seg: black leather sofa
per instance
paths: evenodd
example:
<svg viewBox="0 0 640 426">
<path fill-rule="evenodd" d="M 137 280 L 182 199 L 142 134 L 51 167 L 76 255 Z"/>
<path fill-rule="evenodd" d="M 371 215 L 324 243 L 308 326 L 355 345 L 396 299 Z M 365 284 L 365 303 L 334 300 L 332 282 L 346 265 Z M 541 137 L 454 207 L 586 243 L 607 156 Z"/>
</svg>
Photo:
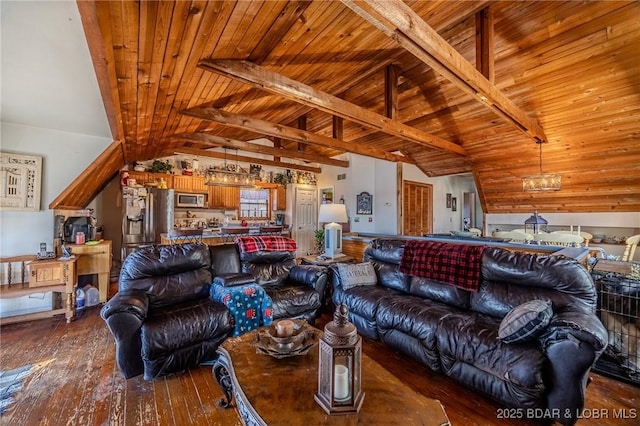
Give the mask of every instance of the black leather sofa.
<svg viewBox="0 0 640 426">
<path fill-rule="evenodd" d="M 128 378 L 143 374 L 145 380 L 180 372 L 215 358 L 218 345 L 231 334 L 234 325 L 232 316 L 224 304 L 213 300 L 210 296 L 211 284 L 217 276 L 228 277 L 224 281 L 228 286 L 247 282 L 246 273 L 253 274 L 257 283 L 262 285 L 266 293 L 272 297 L 274 318 L 301 317 L 313 323 L 319 314 L 323 303 L 322 297 L 328 277 L 326 268 L 308 265 L 296 267 L 294 257 L 290 252 L 264 251 L 241 257 L 235 244 L 211 246 L 197 243 L 178 245 L 156 245 L 143 248 L 129 255 L 122 264 L 119 280 L 119 291 L 101 308 L 101 314 L 114 337 L 116 345 L 116 362 L 123 375 Z"/>
<path fill-rule="evenodd" d="M 374 264 L 376 285 L 358 286 L 344 290 L 337 265 L 332 266 L 333 303 L 346 303 L 351 320 L 360 333 L 373 339 L 378 339 L 434 370 L 445 374 L 508 407 L 515 407 L 519 416 L 538 419 L 551 418 L 565 424 L 574 424 L 584 405 L 584 395 L 590 369 L 606 346 L 608 334 L 596 316 L 596 290 L 590 275 L 576 260 L 560 256 L 518 253 L 498 248 L 486 247 L 481 254 L 481 281 L 478 293 L 464 290 L 452 285 L 398 272 L 406 240 L 400 239 L 375 239 L 366 247 L 363 260 Z M 553 313 L 550 322 L 533 341 L 506 343 L 498 338 L 498 331 L 502 320 L 512 308 L 532 299 L 552 301 Z"/>
</svg>

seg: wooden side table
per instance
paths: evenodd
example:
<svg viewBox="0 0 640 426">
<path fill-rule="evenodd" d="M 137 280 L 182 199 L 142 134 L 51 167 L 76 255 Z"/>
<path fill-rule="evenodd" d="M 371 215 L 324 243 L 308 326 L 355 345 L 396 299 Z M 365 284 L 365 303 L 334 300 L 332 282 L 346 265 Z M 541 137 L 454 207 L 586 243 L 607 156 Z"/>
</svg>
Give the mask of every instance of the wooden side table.
<svg viewBox="0 0 640 426">
<path fill-rule="evenodd" d="M 13 298 L 32 294 L 50 292 L 62 294 L 61 307 L 55 308 L 56 301 L 53 301 L 54 307 L 49 311 L 11 316 L 0 319 L 0 324 L 7 324 L 11 323 L 45 318 L 64 313 L 68 324 L 74 318 L 74 290 L 77 280 L 77 265 L 78 255 L 72 258 L 61 260 L 57 259 L 33 260 L 26 263 L 29 269 L 28 282 L 4 285 L 0 286 L 0 298 Z"/>
<path fill-rule="evenodd" d="M 109 285 L 112 256 L 112 242 L 109 240 L 103 240 L 96 244 L 83 244 L 79 245 L 66 243 L 65 246 L 71 249 L 71 253 L 75 255 L 82 255 L 78 261 L 77 270 L 78 275 L 98 274 L 99 303 L 105 303 L 107 300 L 107 296 Z"/>
</svg>

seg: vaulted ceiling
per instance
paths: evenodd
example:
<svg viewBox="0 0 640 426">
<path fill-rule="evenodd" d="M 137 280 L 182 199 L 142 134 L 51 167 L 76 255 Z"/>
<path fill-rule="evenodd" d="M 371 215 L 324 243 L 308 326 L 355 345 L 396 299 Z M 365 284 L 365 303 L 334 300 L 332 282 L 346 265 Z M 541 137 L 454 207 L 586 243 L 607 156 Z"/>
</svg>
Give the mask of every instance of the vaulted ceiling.
<svg viewBox="0 0 640 426">
<path fill-rule="evenodd" d="M 265 153 L 251 141 L 265 136 L 273 141 L 272 159 L 284 164 L 332 164 L 332 157 L 345 151 L 415 165 L 430 177 L 473 172 L 485 212 L 574 211 L 640 211 L 640 2 L 532 2 L 363 0 L 319 1 L 79 1 L 78 5 L 115 143 L 53 204 L 79 205 L 126 163 L 169 155 L 181 150 L 201 150 L 222 146 Z M 521 177 L 539 173 L 539 145 L 542 141 L 543 171 L 562 174 L 562 190 L 542 193 L 523 193 Z"/>
</svg>

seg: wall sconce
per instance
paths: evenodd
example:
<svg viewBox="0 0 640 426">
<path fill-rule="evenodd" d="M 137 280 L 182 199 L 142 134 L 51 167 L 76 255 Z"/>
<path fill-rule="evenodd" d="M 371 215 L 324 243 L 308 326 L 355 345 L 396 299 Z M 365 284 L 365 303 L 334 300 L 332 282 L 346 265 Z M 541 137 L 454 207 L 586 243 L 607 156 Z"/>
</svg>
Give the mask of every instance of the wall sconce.
<svg viewBox="0 0 640 426">
<path fill-rule="evenodd" d="M 348 309 L 345 304 L 340 304 L 336 309 L 333 320 L 325 326 L 323 335 L 320 339 L 319 344 L 318 389 L 314 398 L 327 414 L 350 414 L 359 412 L 364 399 L 364 394 L 361 389 L 361 338 L 357 333 L 356 327 L 348 321 Z"/>
</svg>

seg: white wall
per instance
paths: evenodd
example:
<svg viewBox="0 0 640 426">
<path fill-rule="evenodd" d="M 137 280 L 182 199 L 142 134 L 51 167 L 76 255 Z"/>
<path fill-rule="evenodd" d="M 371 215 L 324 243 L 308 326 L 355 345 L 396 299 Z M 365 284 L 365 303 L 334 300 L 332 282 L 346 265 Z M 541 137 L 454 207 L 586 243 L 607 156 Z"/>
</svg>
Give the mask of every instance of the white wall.
<svg viewBox="0 0 640 426">
<path fill-rule="evenodd" d="M 468 192 L 476 193 L 475 185 L 471 175 L 458 175 L 439 177 L 428 177 L 413 165 L 403 164 L 403 176 L 404 180 L 414 181 L 433 185 L 433 204 L 434 208 L 433 217 L 433 233 L 448 233 L 452 230 L 460 230 L 463 228 L 462 217 L 462 209 L 463 193 Z M 454 213 L 451 208 L 446 207 L 446 193 L 451 193 L 453 197 L 457 199 L 457 209 Z M 476 224 L 479 216 L 482 219 L 482 212 L 478 204 L 476 207 Z"/>
<path fill-rule="evenodd" d="M 55 198 L 111 143 L 110 139 L 0 122 L 0 150 L 16 153 L 41 156 L 43 160 L 41 202 L 41 210 L 37 212 L 0 211 L 0 256 L 8 256 L 26 254 L 35 254 L 39 249 L 40 242 L 46 242 L 51 249 L 53 238 L 53 211 L 48 208 L 49 203 Z"/>
<path fill-rule="evenodd" d="M 396 163 L 375 159 L 354 154 L 345 154 L 337 158 L 350 161 L 350 166 L 346 168 L 323 166 L 323 172 L 318 177 L 318 187 L 334 186 L 334 196 L 336 201 L 344 197 L 350 219 L 351 232 L 398 235 L 397 222 L 398 203 L 397 198 L 397 167 Z M 403 180 L 433 184 L 434 222 L 434 233 L 447 233 L 451 230 L 462 229 L 462 193 L 467 192 L 476 192 L 472 177 L 465 175 L 431 178 L 427 176 L 415 166 L 403 164 Z M 356 196 L 363 191 L 373 194 L 373 215 L 356 215 Z M 452 193 L 458 202 L 458 209 L 453 213 L 450 208 L 446 208 L 446 193 Z M 337 180 L 338 174 L 346 174 L 346 180 Z M 482 212 L 476 206 L 476 215 L 482 217 Z"/>
</svg>

